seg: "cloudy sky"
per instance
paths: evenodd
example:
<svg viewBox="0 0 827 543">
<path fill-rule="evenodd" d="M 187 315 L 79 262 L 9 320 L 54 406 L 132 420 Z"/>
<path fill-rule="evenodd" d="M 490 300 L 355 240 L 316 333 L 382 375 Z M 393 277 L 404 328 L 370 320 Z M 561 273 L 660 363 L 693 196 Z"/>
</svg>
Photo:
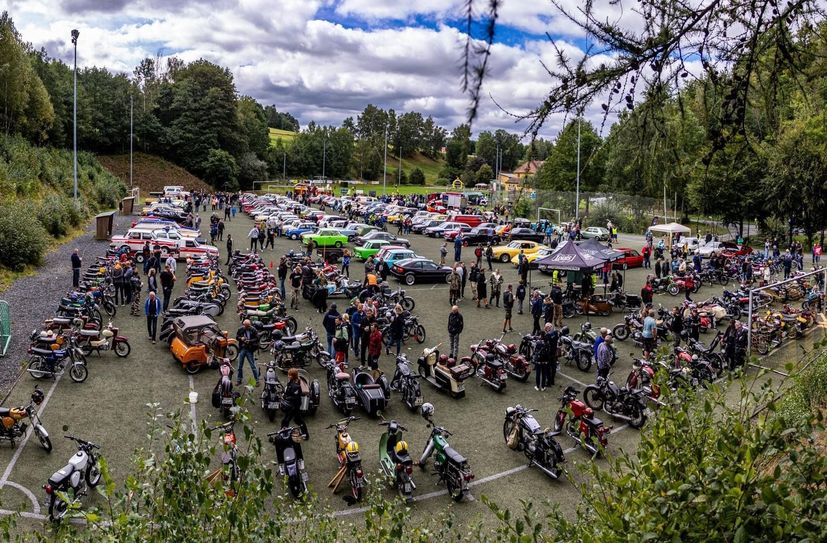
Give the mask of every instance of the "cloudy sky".
<svg viewBox="0 0 827 543">
<path fill-rule="evenodd" d="M 448 129 L 464 121 L 469 100 L 460 90 L 461 61 L 464 38 L 461 0 L 0 0 L 0 7 L 9 11 L 24 39 L 54 56 L 71 62 L 70 29 L 79 28 L 78 65 L 103 67 L 129 73 L 143 57 L 176 55 L 187 61 L 203 58 L 231 68 L 240 92 L 294 114 L 302 122 L 338 123 L 347 116 L 355 116 L 369 103 L 402 111 L 415 110 L 434 117 Z M 483 103 L 473 130 L 503 128 L 517 132 L 525 127 L 496 106 L 492 98 L 510 112 L 521 115 L 537 105 L 549 88 L 549 79 L 540 61 L 553 64 L 554 53 L 545 32 L 574 57 L 587 46 L 576 27 L 558 15 L 549 0 L 504 0 Z M 559 119 L 550 122 L 541 135 L 552 138 L 559 129 Z M 614 8 L 605 1 L 607 14 Z M 481 10 L 487 2 L 476 0 Z"/>
</svg>

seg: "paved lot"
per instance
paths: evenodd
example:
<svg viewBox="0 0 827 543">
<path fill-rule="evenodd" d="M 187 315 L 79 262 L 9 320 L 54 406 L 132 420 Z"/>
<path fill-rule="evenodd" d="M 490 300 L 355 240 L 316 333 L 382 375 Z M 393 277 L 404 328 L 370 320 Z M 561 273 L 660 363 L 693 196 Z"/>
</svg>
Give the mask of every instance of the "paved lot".
<svg viewBox="0 0 827 543">
<path fill-rule="evenodd" d="M 219 413 L 209 405 L 209 396 L 218 376 L 213 370 L 188 378 L 161 342 L 153 346 L 146 338 L 144 317 L 130 317 L 125 307 L 114 320 L 131 341 L 132 355 L 126 360 L 117 359 L 113 353 L 90 357 L 90 376 L 84 384 L 76 384 L 66 378 L 57 383 L 41 382 L 49 400 L 42 407 L 44 423 L 53 437 L 54 451 L 47 455 L 32 441 L 13 450 L 7 444 L 0 446 L 0 499 L 7 510 L 19 507 L 31 513 L 42 513 L 42 483 L 73 454 L 72 444 L 59 436 L 71 432 L 101 444 L 115 476 L 121 480 L 130 469 L 133 450 L 153 445 L 146 442 L 147 404 L 157 403 L 164 409 L 191 413 L 185 400 L 191 387 L 201 396 L 194 410 L 196 418 L 219 421 Z M 436 406 L 436 421 L 455 433 L 450 444 L 469 459 L 476 477 L 473 496 L 488 495 L 504 506 L 518 507 L 520 499 L 542 500 L 547 498 L 572 511 L 580 497 L 568 480 L 553 482 L 534 469 L 527 469 L 524 456 L 505 447 L 502 436 L 502 424 L 505 407 L 519 403 L 540 410 L 536 415 L 541 424 L 551 425 L 561 388 L 573 383 L 579 388 L 595 379 L 572 366 L 562 367 L 556 385 L 543 393 L 533 390 L 533 376 L 527 384 L 510 381 L 505 392 L 499 395 L 471 378 L 467 383 L 467 398 L 452 401 L 423 382 L 423 395 Z M 311 440 L 304 445 L 311 486 L 325 504 L 345 516 L 359 512 L 358 506 L 350 507 L 324 487 L 336 471 L 333 431 L 323 428 L 341 417 L 327 399 L 322 369 L 313 366 L 309 372 L 323 384 L 320 411 L 308 422 Z M 405 350 L 413 362 L 424 347 L 447 341 L 446 321 L 449 308 L 447 285 L 419 285 L 406 289 L 416 300 L 415 312 L 426 326 L 428 337 L 425 345 L 409 344 Z M 412 514 L 426 518 L 438 510 L 453 509 L 464 523 L 490 517 L 480 500 L 454 505 L 428 473 L 414 472 L 419 499 Z M 503 310 L 473 308 L 468 287 L 467 298 L 459 304 L 465 316 L 466 328 L 461 341 L 463 354 L 481 338 L 501 336 Z M 364 418 L 351 424 L 351 434 L 360 444 L 366 469 L 372 474 L 378 470 L 378 443 L 382 428 L 373 420 Z M 420 452 L 428 435 L 423 419 L 409 412 L 395 396 L 385 415 L 398 420 L 410 429 L 406 437 L 414 452 Z M 638 432 L 600 415 L 613 429 L 609 450 L 634 452 Z M 591 461 L 568 437 L 561 437 L 571 476 L 580 479 L 577 463 Z M 820 331 L 798 344 L 790 344 L 765 363 L 778 367 L 797 356 L 799 347 L 824 334 Z M 236 248 L 244 247 L 251 222 L 246 216 L 239 216 L 227 226 L 236 241 Z M 438 260 L 440 241 L 412 235 L 413 248 L 419 253 Z M 615 379 L 624 380 L 630 367 L 629 353 L 637 349 L 628 341 L 617 346 L 621 358 L 615 370 Z M 309 325 L 321 331 L 321 317 L 305 302 L 295 315 L 301 327 Z M 25 375 L 12 392 L 10 404 L 22 403 L 29 395 L 36 381 Z M 254 390 L 251 408 L 260 435 L 275 429 L 256 405 L 260 389 Z M 519 344 L 520 332 L 531 331 L 531 316 L 514 314 L 514 332 L 505 338 Z M 274 251 L 265 251 L 265 259 L 277 265 L 278 257 L 289 249 L 299 249 L 299 243 L 280 238 Z M 645 277 L 644 270 L 628 270 L 626 279 L 629 292 L 638 291 Z M 240 323 L 232 310 L 217 319 L 232 335 Z M 593 326 L 617 324 L 623 316 L 617 313 L 607 318 L 592 317 Z M 511 264 L 499 266 L 507 283 L 517 283 L 517 274 Z M 533 283 L 547 290 L 550 277 L 534 272 Z M 387 374 L 393 372 L 393 356 L 383 356 L 380 365 Z M 695 295 L 701 300 L 721 290 L 712 286 Z M 678 299 L 665 295 L 655 300 L 670 308 Z M 364 269 L 354 260 L 351 276 L 362 278 Z M 621 245 L 639 246 L 639 238 L 621 238 Z M 567 321 L 573 331 L 578 330 L 583 317 Z M 462 256 L 470 261 L 474 252 L 465 248 Z M 269 355 L 263 352 L 258 359 L 263 364 Z M 756 385 L 770 379 L 770 375 L 756 380 Z M 736 399 L 738 387 L 732 387 L 732 400 Z M 67 268 L 65 284 L 71 283 Z M 176 292 L 184 290 L 180 280 Z M 345 301 L 336 300 L 341 310 Z"/>
</svg>

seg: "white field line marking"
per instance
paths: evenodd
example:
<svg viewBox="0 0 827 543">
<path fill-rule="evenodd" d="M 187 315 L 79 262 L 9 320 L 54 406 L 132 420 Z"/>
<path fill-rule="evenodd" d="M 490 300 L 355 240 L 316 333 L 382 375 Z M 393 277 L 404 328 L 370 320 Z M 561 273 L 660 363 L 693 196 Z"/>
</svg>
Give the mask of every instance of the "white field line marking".
<svg viewBox="0 0 827 543">
<path fill-rule="evenodd" d="M 0 478 L 0 488 L 2 488 L 6 483 L 14 467 L 33 432 L 31 426 L 26 435 L 17 448 L 10 462 Z M 64 374 L 62 372 L 55 380 L 52 386 L 47 393 L 37 413 L 41 416 L 47 405 L 58 383 Z"/>
<path fill-rule="evenodd" d="M 499 473 L 493 474 L 483 478 L 472 481 L 468 486 L 473 487 L 491 482 L 523 471 L 529 468 L 529 464 L 524 464 Z M 414 497 L 414 502 L 421 502 L 448 494 L 446 489 L 435 491 Z M 353 509 L 340 510 L 333 513 L 334 517 L 344 517 L 363 513 L 369 509 L 366 506 Z M 628 424 L 624 424 L 610 431 L 610 435 L 618 433 L 628 428 Z M 569 454 L 574 451 L 581 449 L 581 446 L 573 446 L 563 451 L 564 454 Z M 475 501 L 469 493 L 469 499 L 466 501 Z"/>
<path fill-rule="evenodd" d="M 559 375 L 575 383 L 580 385 L 585 388 L 587 385 L 583 382 L 572 377 L 566 374 L 565 374 L 558 370 L 556 375 Z"/>
<path fill-rule="evenodd" d="M 15 483 L 11 481 L 6 481 L 5 485 L 16 489 L 20 491 L 26 495 L 31 502 L 33 507 L 34 514 L 40 514 L 41 510 L 40 505 L 36 497 L 32 491 L 22 485 Z"/>
<path fill-rule="evenodd" d="M 192 428 L 193 434 L 196 438 L 198 437 L 197 426 L 197 420 L 196 407 L 194 403 L 190 403 L 190 413 L 192 424 Z M 189 389 L 190 391 L 194 391 L 194 381 L 192 375 L 188 375 Z"/>
</svg>

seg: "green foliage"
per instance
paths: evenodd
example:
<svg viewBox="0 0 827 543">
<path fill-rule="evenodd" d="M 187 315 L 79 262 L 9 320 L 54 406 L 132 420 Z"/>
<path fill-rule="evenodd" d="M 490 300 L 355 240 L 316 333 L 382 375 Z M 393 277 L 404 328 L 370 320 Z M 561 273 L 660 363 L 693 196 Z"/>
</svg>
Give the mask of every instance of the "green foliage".
<svg viewBox="0 0 827 543">
<path fill-rule="evenodd" d="M 239 188 L 238 178 L 239 172 L 239 167 L 232 155 L 226 151 L 219 149 L 209 149 L 206 161 L 203 167 L 203 176 L 206 181 L 219 189 L 233 191 Z"/>
<path fill-rule="evenodd" d="M 447 177 L 440 176 L 440 177 L 436 179 L 435 184 L 439 186 L 446 186 L 451 184 L 452 183 L 452 179 L 450 179 Z"/>
<path fill-rule="evenodd" d="M 19 272 L 27 265 L 35 265 L 39 264 L 46 249 L 48 234 L 35 216 L 31 207 L 26 205 L 5 205 L 0 207 L 0 265 Z"/>
<path fill-rule="evenodd" d="M 411 185 L 425 185 L 425 177 L 424 172 L 418 167 L 413 169 L 411 173 L 408 180 Z"/>
<path fill-rule="evenodd" d="M 50 193 L 42 202 L 37 212 L 37 219 L 51 236 L 57 238 L 64 236 L 69 233 L 72 229 L 78 227 L 84 218 L 84 214 L 75 204 L 72 199 Z"/>
<path fill-rule="evenodd" d="M 279 112 L 274 105 L 268 105 L 263 109 L 266 116 L 267 127 L 294 132 L 298 132 L 300 128 L 298 120 L 292 115 L 286 112 Z"/>
<path fill-rule="evenodd" d="M 554 149 L 535 176 L 538 188 L 556 190 L 574 190 L 577 171 L 577 143 L 578 121 L 573 119 L 559 134 L 554 144 Z M 599 152 L 602 142 L 589 121 L 582 121 L 580 128 L 580 187 L 582 191 L 594 190 L 602 183 L 604 171 L 604 161 L 603 154 Z"/>
<path fill-rule="evenodd" d="M 798 426 L 804 423 L 815 412 L 824 408 L 827 398 L 824 393 L 827 389 L 827 357 L 816 357 L 810 365 L 794 376 L 794 385 L 787 391 L 779 402 L 777 415 L 792 426 Z M 814 348 L 824 348 L 823 341 Z"/>
<path fill-rule="evenodd" d="M 490 183 L 493 178 L 494 180 L 494 172 L 492 168 L 488 164 L 484 164 L 477 170 L 476 175 L 476 183 Z"/>
</svg>

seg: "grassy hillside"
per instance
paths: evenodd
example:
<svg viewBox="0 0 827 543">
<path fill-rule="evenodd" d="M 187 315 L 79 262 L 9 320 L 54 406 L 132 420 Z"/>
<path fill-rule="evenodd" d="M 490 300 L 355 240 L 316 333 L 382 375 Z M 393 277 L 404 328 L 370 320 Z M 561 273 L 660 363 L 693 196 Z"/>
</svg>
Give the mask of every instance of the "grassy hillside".
<svg viewBox="0 0 827 543">
<path fill-rule="evenodd" d="M 275 146 L 279 139 L 282 139 L 284 143 L 288 143 L 292 141 L 296 135 L 296 132 L 289 131 L 280 129 L 270 128 L 269 129 L 270 144 Z"/>
<path fill-rule="evenodd" d="M 417 168 L 421 169 L 425 175 L 426 184 L 433 184 L 438 177 L 439 172 L 443 167 L 445 163 L 442 159 L 438 160 L 433 160 L 420 153 L 416 153 L 413 157 L 402 159 L 402 168 L 406 175 L 410 175 L 411 171 Z M 396 171 L 398 167 L 398 157 L 389 155 L 388 158 L 388 171 L 392 170 Z"/>
<path fill-rule="evenodd" d="M 182 185 L 188 190 L 201 190 L 212 191 L 211 187 L 206 183 L 186 170 L 157 156 L 141 153 L 133 153 L 133 176 L 134 184 L 140 188 L 142 197 L 151 192 L 162 191 L 165 185 Z M 102 155 L 98 157 L 99 162 L 110 172 L 116 176 L 129 186 L 129 154 L 123 155 Z"/>
</svg>

